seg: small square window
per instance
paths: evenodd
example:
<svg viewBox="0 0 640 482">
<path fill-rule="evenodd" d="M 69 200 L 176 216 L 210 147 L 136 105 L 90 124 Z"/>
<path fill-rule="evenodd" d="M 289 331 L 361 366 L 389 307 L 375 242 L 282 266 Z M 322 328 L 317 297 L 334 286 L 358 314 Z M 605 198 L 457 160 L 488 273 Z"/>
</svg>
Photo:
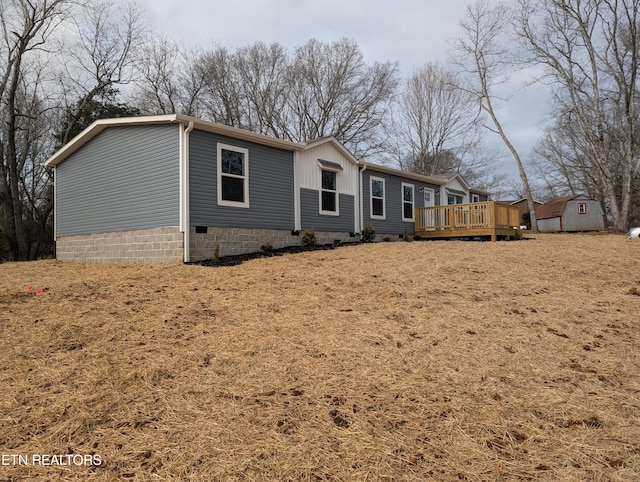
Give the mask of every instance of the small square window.
<svg viewBox="0 0 640 482">
<path fill-rule="evenodd" d="M 587 207 L 586 203 L 578 203 L 578 214 L 586 214 L 587 212 Z"/>
</svg>

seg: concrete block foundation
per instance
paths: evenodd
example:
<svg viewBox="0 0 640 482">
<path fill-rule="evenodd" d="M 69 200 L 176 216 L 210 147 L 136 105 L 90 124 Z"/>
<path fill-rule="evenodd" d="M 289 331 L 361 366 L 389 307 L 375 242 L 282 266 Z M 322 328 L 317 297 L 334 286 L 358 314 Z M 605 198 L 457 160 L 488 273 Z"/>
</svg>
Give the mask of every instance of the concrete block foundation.
<svg viewBox="0 0 640 482">
<path fill-rule="evenodd" d="M 61 261 L 69 261 L 87 263 L 153 263 L 178 264 L 183 261 L 183 234 L 178 227 L 162 227 L 151 229 L 90 234 L 60 237 L 56 239 L 56 258 Z"/>
<path fill-rule="evenodd" d="M 190 234 L 190 261 L 201 261 L 215 258 L 216 250 L 219 257 L 251 253 L 261 251 L 263 246 L 268 245 L 275 249 L 291 246 L 296 246 L 301 244 L 303 232 L 298 235 L 292 234 L 292 231 L 284 230 L 260 229 L 206 227 L 206 233 L 196 233 L 196 228 L 192 226 Z M 336 240 L 343 242 L 353 242 L 355 238 L 351 238 L 349 233 L 329 232 L 322 232 L 316 231 L 316 239 L 318 244 L 325 244 L 332 243 Z"/>
</svg>

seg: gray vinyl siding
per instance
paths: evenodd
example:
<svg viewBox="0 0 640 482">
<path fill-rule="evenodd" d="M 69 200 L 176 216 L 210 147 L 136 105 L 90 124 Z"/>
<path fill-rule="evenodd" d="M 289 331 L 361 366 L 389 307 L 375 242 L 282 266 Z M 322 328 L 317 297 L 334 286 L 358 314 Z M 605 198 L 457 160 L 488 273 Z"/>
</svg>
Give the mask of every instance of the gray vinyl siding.
<svg viewBox="0 0 640 482">
<path fill-rule="evenodd" d="M 363 218 L 364 224 L 370 224 L 377 233 L 384 234 L 396 234 L 400 235 L 406 233 L 413 234 L 415 229 L 415 225 L 413 221 L 403 221 L 402 183 L 410 184 L 414 186 L 414 209 L 417 207 L 424 207 L 424 196 L 420 189 L 425 188 L 433 189 L 435 199 L 434 205 L 439 205 L 438 196 L 434 193 L 440 190 L 441 186 L 426 183 L 411 179 L 371 170 L 368 170 L 363 173 Z M 370 178 L 372 177 L 385 179 L 385 219 L 371 218 Z"/>
<path fill-rule="evenodd" d="M 75 235 L 174 226 L 179 226 L 179 129 L 177 125 L 109 127 L 56 167 L 56 237 Z"/>
<path fill-rule="evenodd" d="M 354 196 L 341 193 L 339 194 L 338 207 L 339 216 L 325 215 L 319 213 L 319 191 L 311 189 L 302 188 L 300 191 L 301 213 L 301 228 L 313 228 L 319 231 L 342 232 L 354 233 L 355 217 L 354 205 L 355 201 Z"/>
<path fill-rule="evenodd" d="M 555 217 L 553 218 L 549 218 L 537 220 L 537 225 L 538 231 L 543 232 L 560 232 L 560 217 Z"/>
<path fill-rule="evenodd" d="M 294 167 L 293 152 L 252 143 L 194 129 L 190 135 L 190 225 L 198 226 L 252 228 L 281 229 L 292 230 L 295 226 L 294 201 Z M 217 143 L 222 143 L 241 148 L 248 149 L 249 201 L 250 208 L 217 205 Z"/>
<path fill-rule="evenodd" d="M 567 203 L 564 210 L 563 217 L 563 231 L 587 231 L 604 229 L 604 224 L 602 210 L 598 202 L 596 201 L 577 198 Z M 578 203 L 586 203 L 586 214 L 578 214 Z"/>
</svg>

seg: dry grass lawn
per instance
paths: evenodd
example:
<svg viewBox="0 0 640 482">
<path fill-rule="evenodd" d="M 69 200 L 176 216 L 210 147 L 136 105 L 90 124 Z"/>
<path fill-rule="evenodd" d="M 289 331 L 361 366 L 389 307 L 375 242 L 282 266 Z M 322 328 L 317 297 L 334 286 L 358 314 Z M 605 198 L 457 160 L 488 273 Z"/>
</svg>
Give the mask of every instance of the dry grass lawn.
<svg viewBox="0 0 640 482">
<path fill-rule="evenodd" d="M 255 260 L 234 267 L 88 265 L 50 261 L 0 264 L 0 480 L 348 481 L 497 480 L 628 481 L 640 479 L 640 242 L 616 235 L 538 235 L 522 242 L 404 242 L 363 245 Z"/>
</svg>

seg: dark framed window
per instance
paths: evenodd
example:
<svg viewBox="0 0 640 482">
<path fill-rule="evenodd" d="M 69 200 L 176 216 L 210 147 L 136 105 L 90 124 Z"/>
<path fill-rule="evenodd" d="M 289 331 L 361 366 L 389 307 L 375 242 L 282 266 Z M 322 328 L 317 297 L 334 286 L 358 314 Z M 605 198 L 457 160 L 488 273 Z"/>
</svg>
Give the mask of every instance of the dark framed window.
<svg viewBox="0 0 640 482">
<path fill-rule="evenodd" d="M 458 204 L 462 204 L 463 202 L 463 196 L 451 194 L 448 194 L 448 203 L 449 205 Z"/>
<path fill-rule="evenodd" d="M 249 153 L 247 149 L 222 144 L 218 144 L 217 151 L 217 159 L 218 173 L 217 180 L 218 204 L 223 205 L 239 207 L 249 207 L 249 186 L 248 171 Z"/>
<path fill-rule="evenodd" d="M 414 221 L 414 186 L 411 184 L 402 183 L 402 195 L 403 217 L 403 221 Z"/>
<path fill-rule="evenodd" d="M 370 177 L 370 199 L 371 213 L 370 211 L 371 218 L 385 219 L 385 180 L 382 178 Z"/>
<path fill-rule="evenodd" d="M 329 214 L 337 214 L 338 210 L 337 176 L 337 172 L 330 170 L 326 170 L 322 169 L 321 175 L 320 211 Z"/>
</svg>

